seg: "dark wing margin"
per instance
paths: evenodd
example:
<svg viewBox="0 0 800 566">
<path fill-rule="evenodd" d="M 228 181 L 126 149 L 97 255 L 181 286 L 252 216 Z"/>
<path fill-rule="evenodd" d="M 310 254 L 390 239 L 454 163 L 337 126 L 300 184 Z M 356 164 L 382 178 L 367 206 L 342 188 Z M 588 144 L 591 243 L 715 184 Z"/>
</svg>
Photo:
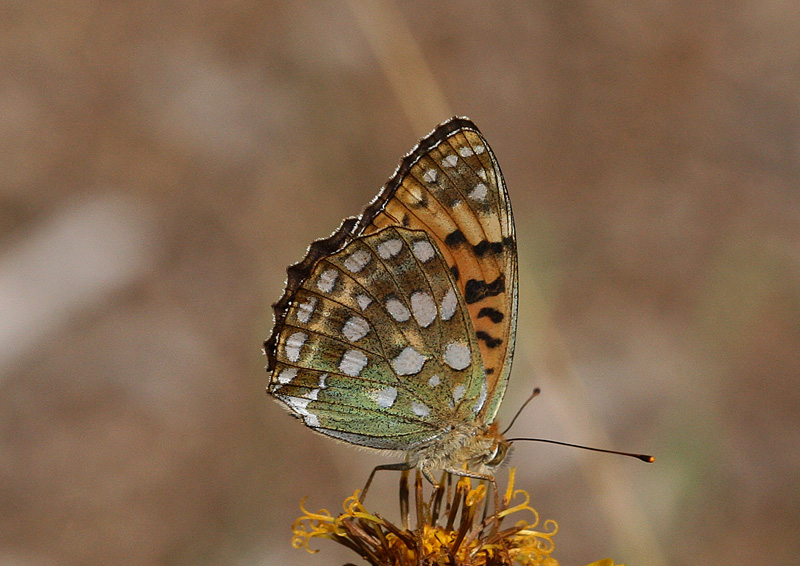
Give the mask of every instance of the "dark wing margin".
<svg viewBox="0 0 800 566">
<path fill-rule="evenodd" d="M 334 233 L 327 238 L 316 240 L 309 246 L 305 259 L 287 268 L 287 275 L 286 288 L 283 296 L 272 306 L 274 313 L 274 324 L 272 334 L 264 343 L 264 352 L 268 358 L 267 371 L 273 371 L 276 363 L 276 353 L 277 343 L 285 323 L 286 317 L 293 298 L 297 291 L 310 276 L 315 266 L 320 260 L 333 254 L 342 249 L 352 238 L 352 231 L 358 220 L 356 217 L 350 217 L 345 219 Z"/>
<path fill-rule="evenodd" d="M 454 117 L 439 125 L 419 142 L 401 161 L 398 167 L 378 194 L 366 207 L 359 216 L 346 218 L 331 236 L 312 242 L 304 259 L 288 268 L 286 286 L 283 296 L 273 305 L 274 317 L 274 324 L 271 336 L 264 343 L 264 351 L 267 357 L 267 371 L 272 372 L 276 364 L 276 348 L 290 306 L 295 293 L 311 275 L 316 264 L 322 259 L 336 253 L 361 234 L 382 211 L 413 166 L 425 155 L 456 131 L 465 130 L 472 130 L 480 134 L 478 127 L 467 117 Z"/>
</svg>

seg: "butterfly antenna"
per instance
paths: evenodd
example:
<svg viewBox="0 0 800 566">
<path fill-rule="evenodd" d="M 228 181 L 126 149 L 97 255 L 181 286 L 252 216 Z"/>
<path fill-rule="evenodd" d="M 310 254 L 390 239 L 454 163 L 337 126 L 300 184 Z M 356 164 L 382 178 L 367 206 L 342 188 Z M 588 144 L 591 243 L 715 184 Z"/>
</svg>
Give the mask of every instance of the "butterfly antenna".
<svg viewBox="0 0 800 566">
<path fill-rule="evenodd" d="M 547 439 L 535 438 L 513 438 L 508 440 L 510 442 L 523 441 L 529 441 L 547 443 L 583 449 L 593 451 L 619 455 L 633 457 L 647 463 L 652 463 L 656 460 L 653 456 L 642 454 L 631 453 L 612 450 L 603 449 L 581 445 Z"/>
<path fill-rule="evenodd" d="M 512 419 L 510 423 L 502 432 L 503 435 L 512 427 L 516 420 L 525 408 L 530 401 L 540 394 L 541 390 L 539 387 L 536 387 L 531 394 L 521 406 L 516 413 Z"/>
</svg>

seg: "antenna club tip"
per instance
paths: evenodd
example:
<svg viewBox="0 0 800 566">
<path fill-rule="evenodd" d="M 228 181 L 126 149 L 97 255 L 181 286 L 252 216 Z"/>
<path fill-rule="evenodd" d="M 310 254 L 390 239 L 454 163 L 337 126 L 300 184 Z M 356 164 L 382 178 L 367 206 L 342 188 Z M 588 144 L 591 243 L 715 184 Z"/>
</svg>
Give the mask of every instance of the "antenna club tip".
<svg viewBox="0 0 800 566">
<path fill-rule="evenodd" d="M 655 457 L 648 455 L 641 455 L 637 457 L 642 461 L 648 463 L 654 463 L 655 461 Z"/>
</svg>

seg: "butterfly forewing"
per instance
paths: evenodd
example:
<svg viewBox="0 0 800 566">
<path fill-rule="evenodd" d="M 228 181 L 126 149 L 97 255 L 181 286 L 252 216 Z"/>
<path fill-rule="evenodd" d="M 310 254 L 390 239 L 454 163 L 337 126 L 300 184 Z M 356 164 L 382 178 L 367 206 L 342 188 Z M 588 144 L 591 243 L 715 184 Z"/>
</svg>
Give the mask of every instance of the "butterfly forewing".
<svg viewBox="0 0 800 566">
<path fill-rule="evenodd" d="M 391 227 L 356 239 L 339 252 L 319 261 L 297 292 L 286 313 L 284 326 L 277 340 L 276 362 L 269 390 L 317 431 L 366 446 L 404 450 L 436 436 L 450 424 L 475 417 L 485 403 L 486 387 L 477 341 L 448 265 L 426 233 Z"/>
<path fill-rule="evenodd" d="M 517 302 L 517 261 L 513 220 L 508 196 L 498 164 L 486 141 L 470 121 L 456 119 L 442 126 L 420 143 L 417 149 L 408 156 L 377 201 L 381 206 L 365 229 L 366 233 L 392 225 L 402 225 L 426 231 L 436 242 L 451 269 L 460 292 L 465 299 L 468 311 L 479 345 L 488 380 L 489 398 L 482 415 L 488 423 L 493 420 L 505 390 L 510 371 L 514 345 Z"/>
</svg>

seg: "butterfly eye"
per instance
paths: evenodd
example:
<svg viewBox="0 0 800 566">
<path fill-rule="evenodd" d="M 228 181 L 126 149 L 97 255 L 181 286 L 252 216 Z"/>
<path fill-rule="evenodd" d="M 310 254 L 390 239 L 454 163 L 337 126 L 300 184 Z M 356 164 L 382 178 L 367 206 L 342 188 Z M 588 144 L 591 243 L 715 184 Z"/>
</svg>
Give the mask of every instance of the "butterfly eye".
<svg viewBox="0 0 800 566">
<path fill-rule="evenodd" d="M 490 467 L 496 467 L 503 461 L 507 454 L 509 445 L 504 442 L 498 442 L 494 447 L 491 453 L 487 455 L 487 458 L 484 464 Z"/>
</svg>

